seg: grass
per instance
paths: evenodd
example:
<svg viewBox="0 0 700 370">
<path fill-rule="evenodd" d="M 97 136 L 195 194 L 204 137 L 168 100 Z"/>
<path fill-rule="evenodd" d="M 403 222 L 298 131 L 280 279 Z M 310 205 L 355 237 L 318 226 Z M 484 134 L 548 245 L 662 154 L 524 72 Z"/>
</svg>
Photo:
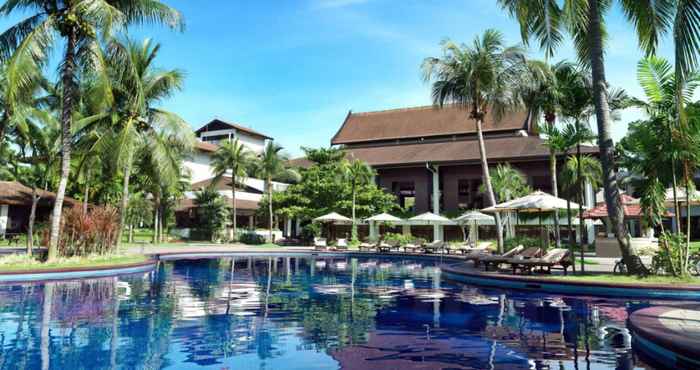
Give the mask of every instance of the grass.
<svg viewBox="0 0 700 370">
<path fill-rule="evenodd" d="M 96 255 L 81 257 L 60 258 L 54 262 L 50 263 L 45 263 L 37 260 L 35 256 L 28 256 L 24 254 L 12 254 L 0 258 L 0 272 L 8 272 L 24 270 L 35 270 L 37 271 L 50 269 L 61 268 L 96 267 L 131 264 L 146 261 L 149 257 L 139 254 L 124 254 Z"/>
<path fill-rule="evenodd" d="M 669 276 L 655 276 L 641 277 L 626 275 L 602 274 L 591 274 L 588 275 L 553 276 L 552 279 L 559 280 L 588 282 L 615 283 L 649 284 L 700 284 L 700 278 L 696 277 L 689 277 L 681 278 Z"/>
<path fill-rule="evenodd" d="M 600 264 L 596 261 L 591 260 L 583 258 L 585 259 L 583 261 L 584 265 L 598 265 Z M 580 258 L 575 258 L 575 262 L 576 266 L 580 266 L 581 262 Z"/>
</svg>

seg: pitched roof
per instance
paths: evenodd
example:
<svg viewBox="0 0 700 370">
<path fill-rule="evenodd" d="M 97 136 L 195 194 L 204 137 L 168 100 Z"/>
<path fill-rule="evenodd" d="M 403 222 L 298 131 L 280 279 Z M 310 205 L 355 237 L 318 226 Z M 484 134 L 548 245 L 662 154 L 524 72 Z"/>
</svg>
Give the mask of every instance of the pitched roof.
<svg viewBox="0 0 700 370">
<path fill-rule="evenodd" d="M 439 108 L 428 106 L 359 113 L 349 113 L 341 127 L 331 141 L 333 145 L 386 140 L 469 134 L 475 133 L 475 121 L 468 118 L 468 111 L 460 107 L 452 105 Z M 513 131 L 521 129 L 527 129 L 527 112 L 518 112 L 503 117 L 500 121 L 496 121 L 493 115 L 487 114 L 483 123 L 484 132 L 507 131 Z"/>
<path fill-rule="evenodd" d="M 231 176 L 221 176 L 216 183 L 214 177 L 197 182 L 196 182 L 191 185 L 191 189 L 196 190 L 203 188 L 206 188 L 213 185 L 214 189 L 219 190 L 230 190 L 231 183 L 232 181 Z M 237 181 L 236 192 L 241 191 L 259 194 L 263 193 L 259 189 L 255 189 L 247 184 L 245 184 L 245 179 L 242 183 L 241 180 Z"/>
<path fill-rule="evenodd" d="M 305 157 L 297 157 L 299 158 L 294 158 L 289 160 L 286 162 L 286 166 L 291 167 L 308 168 L 314 163 Z"/>
<path fill-rule="evenodd" d="M 465 140 L 427 142 L 412 144 L 407 144 L 351 148 L 346 148 L 347 155 L 364 161 L 373 166 L 394 165 L 404 165 L 428 163 L 472 162 L 480 159 L 478 143 L 477 139 L 463 139 Z M 549 149 L 543 144 L 543 140 L 535 136 L 510 136 L 506 137 L 485 138 L 486 152 L 489 160 L 501 161 L 517 159 L 540 158 L 548 157 Z M 582 153 L 599 153 L 598 148 L 594 146 L 582 146 Z"/>
<path fill-rule="evenodd" d="M 638 199 L 636 199 L 626 194 L 620 194 L 621 200 L 624 216 L 624 217 L 631 218 L 638 218 L 642 216 L 642 211 L 641 206 Z M 608 217 L 607 205 L 603 202 L 604 203 L 598 203 L 595 207 L 585 211 L 582 216 L 584 218 L 591 219 Z"/>
<path fill-rule="evenodd" d="M 256 136 L 265 139 L 271 139 L 273 138 L 252 129 L 239 124 L 229 122 L 216 118 L 204 125 L 194 132 L 198 134 L 205 131 L 215 130 L 219 130 L 234 129 L 238 131 L 244 132 L 252 136 Z"/>
<path fill-rule="evenodd" d="M 16 181 L 0 181 L 0 204 L 3 204 L 15 206 L 30 206 L 32 202 L 32 189 Z M 55 199 L 55 193 L 38 189 L 37 190 L 37 194 L 41 197 L 39 205 L 52 205 Z M 66 196 L 64 199 L 64 204 L 75 206 L 81 202 Z"/>
</svg>

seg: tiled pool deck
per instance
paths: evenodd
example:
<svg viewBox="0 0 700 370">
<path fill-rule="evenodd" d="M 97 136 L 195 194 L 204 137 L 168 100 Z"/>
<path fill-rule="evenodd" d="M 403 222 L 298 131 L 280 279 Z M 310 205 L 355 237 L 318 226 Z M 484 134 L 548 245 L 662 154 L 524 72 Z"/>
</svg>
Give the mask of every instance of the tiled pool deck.
<svg viewBox="0 0 700 370">
<path fill-rule="evenodd" d="M 635 343 L 645 352 L 655 359 L 660 360 L 671 368 L 690 368 L 695 369 L 700 368 L 700 305 L 693 307 L 678 307 L 660 306 L 652 307 L 636 311 L 629 317 L 629 325 L 635 335 Z"/>
</svg>

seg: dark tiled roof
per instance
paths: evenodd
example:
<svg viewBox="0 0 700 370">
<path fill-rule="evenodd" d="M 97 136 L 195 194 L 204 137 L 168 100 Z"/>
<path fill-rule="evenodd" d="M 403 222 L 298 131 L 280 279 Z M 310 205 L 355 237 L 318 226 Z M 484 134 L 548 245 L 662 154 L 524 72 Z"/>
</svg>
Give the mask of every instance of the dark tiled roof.
<svg viewBox="0 0 700 370">
<path fill-rule="evenodd" d="M 447 106 L 440 108 L 427 106 L 421 107 L 359 113 L 349 113 L 341 127 L 331 141 L 332 145 L 398 139 L 471 134 L 475 133 L 475 122 L 468 118 L 469 113 L 466 109 L 455 106 Z M 524 111 L 505 116 L 498 123 L 491 114 L 487 114 L 482 127 L 485 132 L 506 131 L 513 131 L 521 129 L 527 129 L 527 115 Z"/>
<path fill-rule="evenodd" d="M 345 149 L 349 156 L 365 161 L 372 166 L 417 164 L 424 163 L 441 163 L 478 161 L 480 157 L 477 139 L 464 139 L 466 140 L 428 142 L 412 144 L 360 147 Z M 509 136 L 486 138 L 485 143 L 486 151 L 488 159 L 498 161 L 539 158 L 546 158 L 549 152 L 548 148 L 543 144 L 543 140 L 535 136 Z M 599 153 L 598 148 L 593 146 L 582 146 L 582 153 Z"/>
<path fill-rule="evenodd" d="M 203 188 L 206 188 L 213 185 L 214 189 L 219 190 L 230 190 L 231 182 L 232 181 L 230 176 L 222 176 L 219 180 L 215 182 L 215 178 L 211 178 L 200 181 L 192 184 L 191 187 L 192 190 L 196 191 Z M 237 191 L 243 191 L 252 193 L 261 194 L 259 190 L 246 186 L 239 181 L 238 180 L 236 188 Z"/>
<path fill-rule="evenodd" d="M 0 181 L 0 204 L 4 204 L 16 206 L 31 206 L 32 200 L 32 189 L 18 182 Z M 42 205 L 52 205 L 55 199 L 55 193 L 37 189 L 37 194 L 41 196 L 40 203 Z M 79 204 L 80 202 L 72 198 L 66 196 L 64 199 L 64 204 L 72 206 Z"/>
<path fill-rule="evenodd" d="M 307 168 L 309 167 L 314 163 L 305 157 L 300 157 L 298 158 L 291 159 L 286 162 L 286 166 L 290 167 Z"/>
<path fill-rule="evenodd" d="M 233 129 L 244 132 L 252 136 L 256 136 L 265 139 L 273 139 L 266 135 L 247 127 L 243 126 L 239 124 L 229 122 L 216 118 L 204 125 L 194 132 L 198 134 L 205 131 L 214 130 L 218 130 Z"/>
</svg>

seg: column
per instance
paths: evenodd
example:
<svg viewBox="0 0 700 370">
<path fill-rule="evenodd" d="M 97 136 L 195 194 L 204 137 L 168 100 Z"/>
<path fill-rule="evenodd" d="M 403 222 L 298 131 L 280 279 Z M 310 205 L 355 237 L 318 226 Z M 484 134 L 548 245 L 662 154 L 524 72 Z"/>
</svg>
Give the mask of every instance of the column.
<svg viewBox="0 0 700 370">
<path fill-rule="evenodd" d="M 428 168 L 432 174 L 432 205 L 433 213 L 440 214 L 440 191 L 439 170 L 439 166 L 433 166 Z"/>
<path fill-rule="evenodd" d="M 440 240 L 444 241 L 444 226 L 442 225 L 437 225 L 437 224 L 433 226 L 434 235 L 433 238 L 435 240 Z"/>
<path fill-rule="evenodd" d="M 584 193 L 585 206 L 589 208 L 589 209 L 595 207 L 595 193 L 592 186 L 590 182 L 586 182 L 585 185 L 585 195 Z M 587 239 L 589 243 L 595 242 L 595 228 L 592 220 L 585 220 L 585 231 L 587 235 Z"/>
<path fill-rule="evenodd" d="M 295 221 L 296 222 L 295 235 L 293 236 L 299 236 L 301 233 L 301 220 L 297 218 Z"/>
<path fill-rule="evenodd" d="M 8 224 L 9 222 L 9 205 L 0 205 L 0 237 L 4 237 L 6 233 Z"/>
<path fill-rule="evenodd" d="M 255 216 L 252 215 L 248 216 L 248 223 L 249 229 L 253 230 L 255 227 L 254 217 Z"/>
<path fill-rule="evenodd" d="M 291 237 L 292 224 L 292 220 L 288 218 L 285 221 L 285 236 L 287 237 Z"/>
<path fill-rule="evenodd" d="M 377 226 L 375 222 L 370 221 L 368 224 L 369 230 L 369 239 L 370 241 L 374 241 L 378 240 L 378 237 Z"/>
<path fill-rule="evenodd" d="M 411 230 L 410 225 L 406 224 L 403 224 L 402 227 L 402 234 L 406 236 L 410 236 L 411 234 Z"/>
</svg>

